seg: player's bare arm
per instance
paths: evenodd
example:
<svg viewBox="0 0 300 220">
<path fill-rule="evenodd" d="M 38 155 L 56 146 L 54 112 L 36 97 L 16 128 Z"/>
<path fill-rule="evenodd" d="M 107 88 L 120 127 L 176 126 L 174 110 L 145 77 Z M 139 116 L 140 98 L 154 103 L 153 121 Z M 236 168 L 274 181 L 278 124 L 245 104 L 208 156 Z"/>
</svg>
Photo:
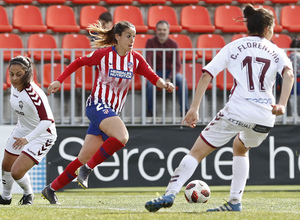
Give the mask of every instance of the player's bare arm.
<svg viewBox="0 0 300 220">
<path fill-rule="evenodd" d="M 62 84 L 58 81 L 55 81 L 51 83 L 48 88 L 47 93 L 48 97 L 51 93 L 54 93 L 58 91 L 61 85 Z"/>
<path fill-rule="evenodd" d="M 165 89 L 169 92 L 172 93 L 174 90 L 174 85 L 170 82 L 166 82 L 162 79 L 161 78 L 157 81 L 156 86 L 159 88 Z"/>
<path fill-rule="evenodd" d="M 192 128 L 196 127 L 196 123 L 198 122 L 199 118 L 198 111 L 199 113 L 199 107 L 203 96 L 208 86 L 212 79 L 212 76 L 206 72 L 204 72 L 199 81 L 197 87 L 195 94 L 195 96 L 193 100 L 190 108 L 186 115 L 182 121 L 182 125 L 184 124 Z"/>
<path fill-rule="evenodd" d="M 278 104 L 274 105 L 272 105 L 272 114 L 277 115 L 275 116 L 282 115 L 286 112 L 285 111 L 286 107 L 289 96 L 290 96 L 294 81 L 294 76 L 293 71 L 288 68 L 285 68 L 283 74 L 283 80 L 281 93 L 280 98 Z"/>
</svg>

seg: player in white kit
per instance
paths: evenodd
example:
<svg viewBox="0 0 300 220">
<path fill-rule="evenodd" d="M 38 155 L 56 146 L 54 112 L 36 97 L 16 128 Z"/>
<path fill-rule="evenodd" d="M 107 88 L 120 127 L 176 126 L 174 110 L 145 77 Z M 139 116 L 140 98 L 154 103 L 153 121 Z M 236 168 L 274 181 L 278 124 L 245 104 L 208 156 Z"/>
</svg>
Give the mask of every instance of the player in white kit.
<svg viewBox="0 0 300 220">
<path fill-rule="evenodd" d="M 226 45 L 214 58 L 210 63 L 203 68 L 203 74 L 198 84 L 194 99 L 188 112 L 183 120 L 183 124 L 193 128 L 197 122 L 200 103 L 204 93 L 211 80 L 223 69 L 227 68 L 234 78 L 234 84 L 232 88 L 229 100 L 225 106 L 205 128 L 201 133 L 188 154 L 184 157 L 172 176 L 168 186 L 164 195 L 158 198 L 148 201 L 145 205 L 146 209 L 151 212 L 155 212 L 161 208 L 171 207 L 176 196 L 182 187 L 189 179 L 192 175 L 200 162 L 208 155 L 217 148 L 221 147 L 233 138 L 233 178 L 231 184 L 230 196 L 228 202 L 219 207 L 206 210 L 209 211 L 242 211 L 241 201 L 249 171 L 249 161 L 247 153 L 250 148 L 258 147 L 267 136 L 270 130 L 274 126 L 275 120 L 275 116 L 284 114 L 286 106 L 292 87 L 294 78 L 291 63 L 284 51 L 270 41 L 273 35 L 274 22 L 274 18 L 272 13 L 262 8 L 256 9 L 251 5 L 247 5 L 243 11 L 249 34 L 249 36 L 232 42 Z M 282 76 L 283 80 L 282 88 L 279 102 L 275 105 L 275 99 L 273 95 L 273 88 L 275 81 L 277 72 Z"/>
<path fill-rule="evenodd" d="M 12 193 L 11 190 L 15 180 L 23 190 L 24 192 L 19 204 L 24 205 L 31 205 L 33 202 L 34 196 L 27 171 L 31 169 L 34 165 L 39 163 L 46 155 L 53 145 L 57 137 L 53 114 L 50 108 L 47 97 L 43 90 L 36 85 L 33 81 L 33 73 L 34 65 L 29 58 L 22 56 L 17 56 L 10 61 L 9 66 L 9 74 L 12 86 L 11 87 L 11 92 L 10 101 L 12 109 L 18 116 L 18 122 L 7 142 L 2 163 L 2 177 L 3 191 L 0 197 L 0 204 L 5 205 L 11 204 Z"/>
</svg>

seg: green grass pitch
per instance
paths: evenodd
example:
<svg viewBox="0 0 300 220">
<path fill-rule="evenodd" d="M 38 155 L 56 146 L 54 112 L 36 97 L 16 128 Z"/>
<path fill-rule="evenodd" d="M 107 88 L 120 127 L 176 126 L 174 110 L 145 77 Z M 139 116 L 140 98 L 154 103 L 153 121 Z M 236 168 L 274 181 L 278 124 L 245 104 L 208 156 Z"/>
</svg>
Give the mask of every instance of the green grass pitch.
<svg viewBox="0 0 300 220">
<path fill-rule="evenodd" d="M 171 208 L 161 209 L 155 213 L 150 213 L 144 208 L 144 204 L 148 201 L 164 193 L 165 187 L 114 188 L 109 188 L 65 190 L 64 192 L 56 192 L 61 205 L 51 205 L 40 196 L 42 195 L 36 192 L 33 206 L 21 206 L 17 204 L 22 195 L 18 194 L 13 194 L 12 204 L 8 206 L 0 206 L 0 219 L 9 219 L 36 220 L 45 219 L 66 220 L 70 219 L 74 220 L 78 219 L 82 220 L 99 219 L 111 220 L 116 219 L 120 220 L 129 219 L 153 220 L 158 219 L 164 220 L 189 219 L 220 219 L 224 220 L 245 219 L 259 219 L 263 220 L 276 219 L 293 220 L 300 219 L 300 186 L 247 186 L 243 198 L 243 212 L 221 212 L 207 213 L 206 209 L 216 207 L 224 203 L 228 197 L 229 193 L 229 187 L 211 186 L 211 197 L 206 204 L 193 204 L 186 202 L 183 193 L 183 189 L 177 196 L 174 204 Z"/>
</svg>

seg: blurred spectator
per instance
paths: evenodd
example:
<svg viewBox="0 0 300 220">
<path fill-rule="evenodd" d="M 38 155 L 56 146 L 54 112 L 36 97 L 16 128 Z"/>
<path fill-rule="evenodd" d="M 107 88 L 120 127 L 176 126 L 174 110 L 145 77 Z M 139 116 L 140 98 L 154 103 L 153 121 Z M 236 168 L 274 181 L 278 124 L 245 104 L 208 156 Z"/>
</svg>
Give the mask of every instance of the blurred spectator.
<svg viewBox="0 0 300 220">
<path fill-rule="evenodd" d="M 107 30 L 111 29 L 113 25 L 112 19 L 112 15 L 108 12 L 105 12 L 101 14 L 99 18 L 99 20 L 103 28 Z"/>
<path fill-rule="evenodd" d="M 156 74 L 163 78 L 163 67 L 165 67 L 166 81 L 172 81 L 178 88 L 178 93 L 180 105 L 180 111 L 182 115 L 183 107 L 186 113 L 188 109 L 188 89 L 186 80 L 183 79 L 183 75 L 179 72 L 181 68 L 181 62 L 180 58 L 179 51 L 176 52 L 176 71 L 176 82 L 175 84 L 172 78 L 173 76 L 173 51 L 165 51 L 165 58 L 166 64 L 163 63 L 163 51 L 156 51 Z M 146 48 L 178 48 L 178 44 L 173 40 L 169 38 L 169 23 L 163 19 L 156 24 L 156 36 L 147 40 Z M 147 80 L 147 116 L 150 117 L 153 115 L 153 87 L 151 83 Z M 152 68 L 154 68 L 153 51 L 146 51 L 146 59 Z M 183 104 L 182 98 L 183 96 L 183 86 L 185 83 L 185 99 Z"/>
</svg>

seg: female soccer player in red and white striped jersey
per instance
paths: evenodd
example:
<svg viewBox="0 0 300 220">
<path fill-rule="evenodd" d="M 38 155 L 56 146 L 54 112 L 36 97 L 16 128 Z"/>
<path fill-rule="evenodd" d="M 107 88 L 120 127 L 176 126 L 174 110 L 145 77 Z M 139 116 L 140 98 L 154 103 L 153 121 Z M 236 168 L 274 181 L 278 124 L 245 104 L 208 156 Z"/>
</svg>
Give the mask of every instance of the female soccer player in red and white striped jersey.
<svg viewBox="0 0 300 220">
<path fill-rule="evenodd" d="M 159 88 L 165 89 L 169 92 L 173 92 L 174 88 L 172 83 L 166 82 L 155 73 L 141 55 L 137 52 L 133 50 L 134 41 L 136 33 L 135 26 L 127 21 L 122 21 L 117 23 L 109 30 L 104 30 L 99 23 L 91 25 L 88 29 L 96 39 L 91 43 L 98 49 L 86 56 L 81 57 L 72 62 L 60 76 L 48 88 L 48 95 L 58 90 L 62 82 L 71 74 L 83 65 L 92 66 L 97 65 L 96 78 L 92 91 L 86 102 L 86 113 L 90 123 L 82 148 L 77 158 L 67 166 L 63 173 L 56 178 L 52 183 L 43 189 L 42 194 L 52 204 L 57 204 L 57 199 L 55 191 L 65 186 L 78 176 L 78 182 L 83 188 L 87 188 L 87 183 L 88 177 L 93 168 L 104 161 L 120 149 L 124 147 L 128 140 L 129 136 L 127 129 L 123 122 L 118 115 L 123 108 L 131 81 L 134 74 L 140 74 L 147 78 L 151 83 Z"/>
</svg>

